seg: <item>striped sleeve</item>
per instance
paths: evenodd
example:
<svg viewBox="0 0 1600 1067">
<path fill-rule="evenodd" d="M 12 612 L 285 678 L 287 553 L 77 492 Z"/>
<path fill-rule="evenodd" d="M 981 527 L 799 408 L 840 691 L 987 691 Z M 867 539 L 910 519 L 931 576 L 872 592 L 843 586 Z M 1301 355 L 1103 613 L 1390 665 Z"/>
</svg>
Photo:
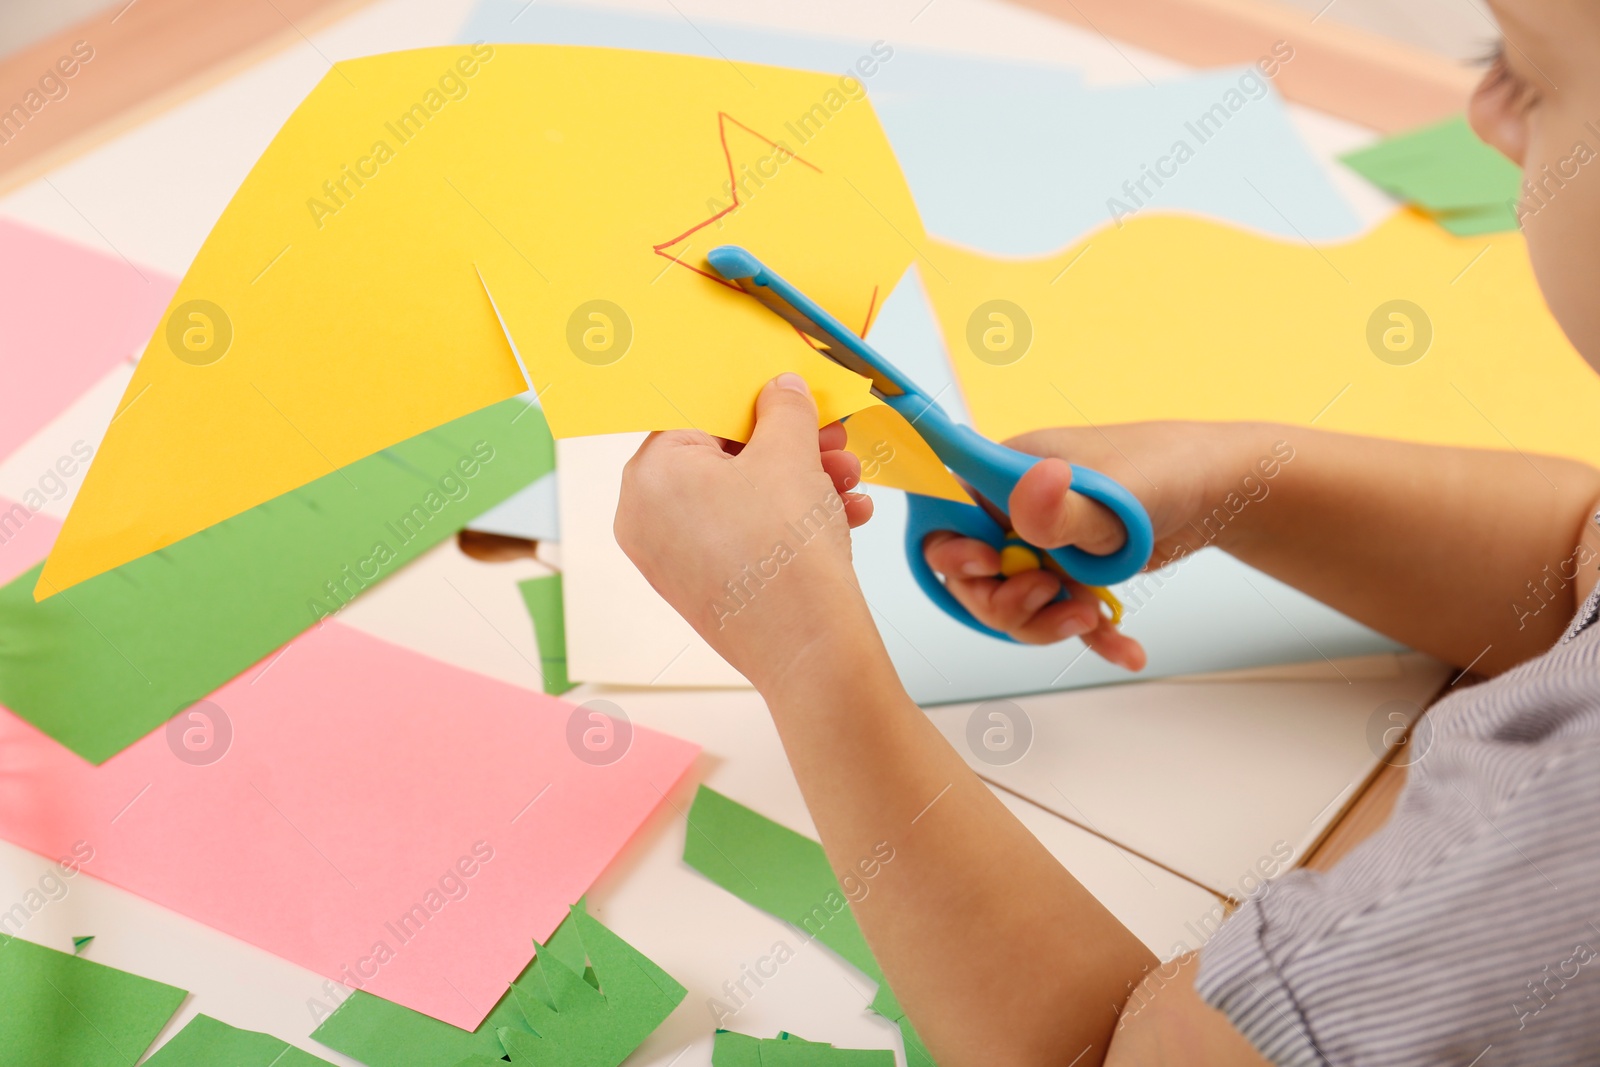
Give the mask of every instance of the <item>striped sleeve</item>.
<svg viewBox="0 0 1600 1067">
<path fill-rule="evenodd" d="M 1433 711 L 1429 747 L 1417 757 L 1390 822 L 1330 872 L 1296 871 L 1265 887 L 1236 913 L 1201 951 L 1197 988 L 1273 1063 L 1288 1065 L 1428 1065 L 1571 1064 L 1600 1062 L 1600 706 L 1600 627 L 1574 634 L 1542 658 L 1441 702 Z"/>
</svg>

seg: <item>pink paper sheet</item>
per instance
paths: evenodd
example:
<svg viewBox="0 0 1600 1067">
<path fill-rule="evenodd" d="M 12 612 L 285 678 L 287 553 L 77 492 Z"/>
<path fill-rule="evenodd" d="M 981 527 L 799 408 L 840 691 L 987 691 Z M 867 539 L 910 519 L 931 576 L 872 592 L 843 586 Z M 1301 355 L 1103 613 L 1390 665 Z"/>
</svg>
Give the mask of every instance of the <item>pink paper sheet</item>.
<svg viewBox="0 0 1600 1067">
<path fill-rule="evenodd" d="M 80 839 L 95 851 L 83 870 L 304 966 L 464 1028 L 475 1028 L 532 956 L 532 938 L 544 940 L 694 761 L 698 746 L 639 728 L 624 756 L 607 767 L 581 761 L 567 743 L 572 705 L 423 657 L 330 621 L 304 635 L 212 695 L 232 726 L 226 755 L 206 766 L 184 761 L 181 730 L 203 725 L 180 716 L 97 769 L 0 708 L 0 836 L 50 858 L 70 855 Z"/>
<path fill-rule="evenodd" d="M 46 558 L 60 529 L 60 523 L 47 515 L 33 511 L 0 494 L 0 585 L 4 585 Z"/>
<path fill-rule="evenodd" d="M 119 362 L 133 356 L 151 336 L 176 288 L 177 279 L 5 220 L 0 220 L 0 459 L 8 455 L 74 401 Z"/>
</svg>

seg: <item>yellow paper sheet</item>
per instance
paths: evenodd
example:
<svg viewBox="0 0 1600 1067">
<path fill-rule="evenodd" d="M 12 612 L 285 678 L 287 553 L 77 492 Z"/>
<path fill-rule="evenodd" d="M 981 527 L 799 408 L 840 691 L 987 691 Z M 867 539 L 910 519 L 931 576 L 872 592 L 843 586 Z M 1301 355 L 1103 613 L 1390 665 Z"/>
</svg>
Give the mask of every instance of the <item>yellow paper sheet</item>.
<svg viewBox="0 0 1600 1067">
<path fill-rule="evenodd" d="M 1567 342 L 1540 298 L 1519 233 L 1457 239 L 1415 214 L 1399 213 L 1359 240 L 1320 247 L 1258 236 L 1228 226 L 1185 217 L 1141 216 L 1044 260 L 1003 261 L 937 242 L 927 252 L 939 271 L 921 271 L 976 426 L 999 439 L 1041 427 L 1158 419 L 1267 420 L 1413 441 L 1555 454 L 1600 464 L 1600 380 Z M 1032 328 L 1025 353 L 1004 350 L 1006 322 L 989 317 L 998 309 L 1012 319 L 1013 338 Z M 1027 322 L 996 304 L 998 299 L 1020 308 Z"/>
<path fill-rule="evenodd" d="M 49 594 L 167 545 L 399 441 L 524 390 L 520 353 L 557 435 L 691 426 L 742 439 L 759 385 L 785 369 L 805 374 L 828 420 L 873 404 L 865 381 L 831 364 L 757 303 L 699 272 L 715 243 L 744 242 L 847 322 L 864 324 L 906 269 L 922 233 L 909 193 L 868 102 L 845 95 L 837 77 L 698 58 L 573 47 L 481 45 L 404 52 L 338 63 L 288 120 L 211 232 L 148 347 L 35 591 Z"/>
</svg>

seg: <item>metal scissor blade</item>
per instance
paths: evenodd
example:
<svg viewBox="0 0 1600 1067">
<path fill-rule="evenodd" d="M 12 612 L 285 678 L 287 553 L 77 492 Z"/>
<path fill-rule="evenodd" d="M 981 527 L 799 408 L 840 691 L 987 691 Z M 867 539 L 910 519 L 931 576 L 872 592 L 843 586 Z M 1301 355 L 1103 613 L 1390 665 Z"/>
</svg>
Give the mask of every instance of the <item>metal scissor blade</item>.
<svg viewBox="0 0 1600 1067">
<path fill-rule="evenodd" d="M 896 396 L 902 393 L 900 387 L 851 351 L 834 333 L 795 307 L 770 287 L 758 284 L 752 278 L 741 278 L 736 281 L 742 288 L 805 335 L 821 343 L 818 351 L 836 363 L 855 373 L 872 381 L 874 391 L 883 396 Z"/>
</svg>

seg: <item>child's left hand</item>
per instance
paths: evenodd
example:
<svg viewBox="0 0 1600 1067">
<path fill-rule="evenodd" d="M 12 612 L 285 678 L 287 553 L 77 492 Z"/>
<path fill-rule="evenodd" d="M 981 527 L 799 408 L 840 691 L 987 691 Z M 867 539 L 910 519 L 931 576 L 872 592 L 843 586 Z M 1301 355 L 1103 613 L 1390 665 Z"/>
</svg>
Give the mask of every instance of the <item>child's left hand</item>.
<svg viewBox="0 0 1600 1067">
<path fill-rule="evenodd" d="M 878 640 L 852 568 L 849 531 L 871 517 L 872 500 L 852 491 L 862 478 L 858 458 L 844 450 L 846 433 L 838 422 L 817 431 L 817 409 L 802 378 L 787 373 L 766 384 L 756 403 L 756 426 L 748 445 L 729 444 L 698 431 L 654 432 L 625 468 L 615 527 L 617 542 L 654 587 L 730 664 L 761 689 L 801 663 L 815 663 L 840 643 Z"/>
</svg>

